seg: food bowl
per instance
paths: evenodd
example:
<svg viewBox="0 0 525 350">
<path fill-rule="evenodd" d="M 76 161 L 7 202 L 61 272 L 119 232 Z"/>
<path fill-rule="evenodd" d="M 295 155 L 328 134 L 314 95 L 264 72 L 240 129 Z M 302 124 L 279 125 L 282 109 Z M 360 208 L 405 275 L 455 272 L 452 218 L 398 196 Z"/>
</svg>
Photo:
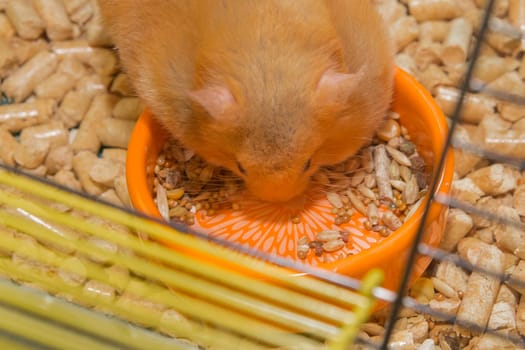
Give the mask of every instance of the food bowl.
<svg viewBox="0 0 525 350">
<path fill-rule="evenodd" d="M 300 225 L 288 221 L 291 211 L 297 214 L 297 207 L 260 202 L 247 195 L 240 211 L 224 210 L 212 217 L 198 215 L 192 229 L 249 246 L 258 250 L 287 258 L 296 259 L 297 240 L 304 234 L 311 235 L 320 230 L 334 228 L 328 214 L 331 208 L 325 196 L 311 195 L 308 203 L 303 202 L 299 214 L 302 218 Z M 395 290 L 400 282 L 409 250 L 421 221 L 425 205 L 431 205 L 425 228 L 423 242 L 432 246 L 438 246 L 444 232 L 447 207 L 430 200 L 431 194 L 427 193 L 419 206 L 408 220 L 396 231 L 384 238 L 363 229 L 362 221 L 358 216 L 340 228 L 351 231 L 353 243 L 357 250 L 352 254 L 337 260 L 320 261 L 310 257 L 304 262 L 335 272 L 357 278 L 364 276 L 366 272 L 375 267 L 383 269 L 385 278 L 382 286 Z M 399 114 L 400 122 L 407 130 L 420 155 L 424 160 L 427 169 L 436 169 L 448 130 L 445 118 L 430 94 L 412 77 L 398 67 L 395 73 L 394 96 L 391 109 Z M 153 171 L 158 156 L 168 137 L 167 133 L 158 125 L 150 112 L 146 109 L 137 122 L 128 147 L 127 168 L 127 184 L 133 206 L 139 211 L 155 217 L 161 217 L 153 198 Z M 437 192 L 448 193 L 453 176 L 453 154 L 449 149 L 442 173 L 432 174 L 437 182 Z M 423 273 L 432 259 L 425 256 L 418 256 L 411 277 L 412 282 Z"/>
</svg>

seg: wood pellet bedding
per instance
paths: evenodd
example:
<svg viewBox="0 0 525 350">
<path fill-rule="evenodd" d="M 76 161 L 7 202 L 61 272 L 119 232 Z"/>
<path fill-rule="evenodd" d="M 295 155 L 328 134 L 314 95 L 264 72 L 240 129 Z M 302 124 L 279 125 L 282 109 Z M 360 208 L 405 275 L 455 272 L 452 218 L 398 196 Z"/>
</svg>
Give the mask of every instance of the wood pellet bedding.
<svg viewBox="0 0 525 350">
<path fill-rule="evenodd" d="M 2 162 L 120 205 L 129 206 L 125 177 L 126 146 L 133 126 L 143 107 L 132 91 L 125 75 L 119 69 L 117 56 L 105 32 L 93 0 L 0 0 L 0 158 Z M 452 113 L 459 94 L 458 88 L 467 66 L 486 0 L 374 0 L 390 25 L 397 50 L 396 63 L 415 77 L 433 94 L 447 116 Z M 433 309 L 498 330 L 502 334 L 525 336 L 525 290 L 508 282 L 492 279 L 479 272 L 470 272 L 451 262 L 436 262 L 411 290 L 410 294 Z M 440 248 L 458 255 L 469 262 L 525 281 L 525 239 L 523 231 L 516 227 L 500 224 L 453 207 L 449 212 L 446 233 Z M 455 198 L 485 209 L 501 217 L 521 223 L 525 214 L 525 178 L 523 173 L 506 164 L 489 161 L 479 155 L 458 149 L 455 153 L 456 165 L 452 193 Z M 525 97 L 523 46 L 520 36 L 525 26 L 525 0 L 496 0 L 492 28 L 506 28 L 506 36 L 491 29 L 483 47 L 474 76 L 481 85 Z M 471 92 L 467 97 L 461 124 L 454 135 L 456 142 L 470 143 L 487 150 L 521 158 L 525 158 L 525 107 Z M 512 349 L 517 348 L 504 339 L 461 328 L 428 315 L 405 309 L 399 316 L 391 342 L 394 349 Z M 388 311 L 384 309 L 364 326 L 361 336 L 372 341 L 381 340 Z"/>
</svg>

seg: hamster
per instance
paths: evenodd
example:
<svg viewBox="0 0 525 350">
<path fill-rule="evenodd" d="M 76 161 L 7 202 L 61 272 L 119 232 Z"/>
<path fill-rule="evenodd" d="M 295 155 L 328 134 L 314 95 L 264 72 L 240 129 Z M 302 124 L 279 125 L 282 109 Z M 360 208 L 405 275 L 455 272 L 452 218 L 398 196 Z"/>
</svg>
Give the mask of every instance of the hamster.
<svg viewBox="0 0 525 350">
<path fill-rule="evenodd" d="M 312 175 L 322 166 L 335 164 L 349 158 L 371 139 L 383 120 L 392 99 L 394 67 L 392 44 L 382 19 L 369 0 L 104 0 L 98 1 L 110 35 L 119 51 L 122 66 L 129 76 L 134 88 L 162 125 L 186 147 L 194 151 L 210 163 L 230 169 L 243 179 L 249 191 L 261 199 L 269 201 L 286 201 L 303 193 Z"/>
</svg>

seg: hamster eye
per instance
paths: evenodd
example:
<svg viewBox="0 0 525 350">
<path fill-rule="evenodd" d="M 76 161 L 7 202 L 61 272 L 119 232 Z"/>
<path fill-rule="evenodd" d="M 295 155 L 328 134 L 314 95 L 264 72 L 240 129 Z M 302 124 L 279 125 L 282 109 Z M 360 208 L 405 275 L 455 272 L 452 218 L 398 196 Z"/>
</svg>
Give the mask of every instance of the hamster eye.
<svg viewBox="0 0 525 350">
<path fill-rule="evenodd" d="M 237 165 L 238 169 L 241 173 L 245 175 L 246 174 L 246 170 L 243 167 L 240 162 L 237 161 Z"/>
<path fill-rule="evenodd" d="M 303 168 L 303 172 L 305 172 L 309 170 L 311 165 L 311 157 L 305 164 Z"/>
</svg>

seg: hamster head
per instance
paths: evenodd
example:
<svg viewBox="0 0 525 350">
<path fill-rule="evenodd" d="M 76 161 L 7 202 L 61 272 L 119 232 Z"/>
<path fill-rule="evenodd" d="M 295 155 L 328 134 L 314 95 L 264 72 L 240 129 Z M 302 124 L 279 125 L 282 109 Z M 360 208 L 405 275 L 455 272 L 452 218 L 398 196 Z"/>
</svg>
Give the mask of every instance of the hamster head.
<svg viewBox="0 0 525 350">
<path fill-rule="evenodd" d="M 257 89 L 234 79 L 209 80 L 189 93 L 194 108 L 193 119 L 197 122 L 193 132 L 185 132 L 183 142 L 212 163 L 228 168 L 243 179 L 249 191 L 258 198 L 269 201 L 287 201 L 303 193 L 309 183 L 310 178 L 320 166 L 338 163 L 357 152 L 360 147 L 371 138 L 380 120 L 361 115 L 363 107 L 359 93 L 359 85 L 364 78 L 365 67 L 354 73 L 346 73 L 329 67 L 314 75 L 304 74 L 294 76 L 295 80 L 284 79 L 278 84 L 257 84 Z"/>
</svg>

